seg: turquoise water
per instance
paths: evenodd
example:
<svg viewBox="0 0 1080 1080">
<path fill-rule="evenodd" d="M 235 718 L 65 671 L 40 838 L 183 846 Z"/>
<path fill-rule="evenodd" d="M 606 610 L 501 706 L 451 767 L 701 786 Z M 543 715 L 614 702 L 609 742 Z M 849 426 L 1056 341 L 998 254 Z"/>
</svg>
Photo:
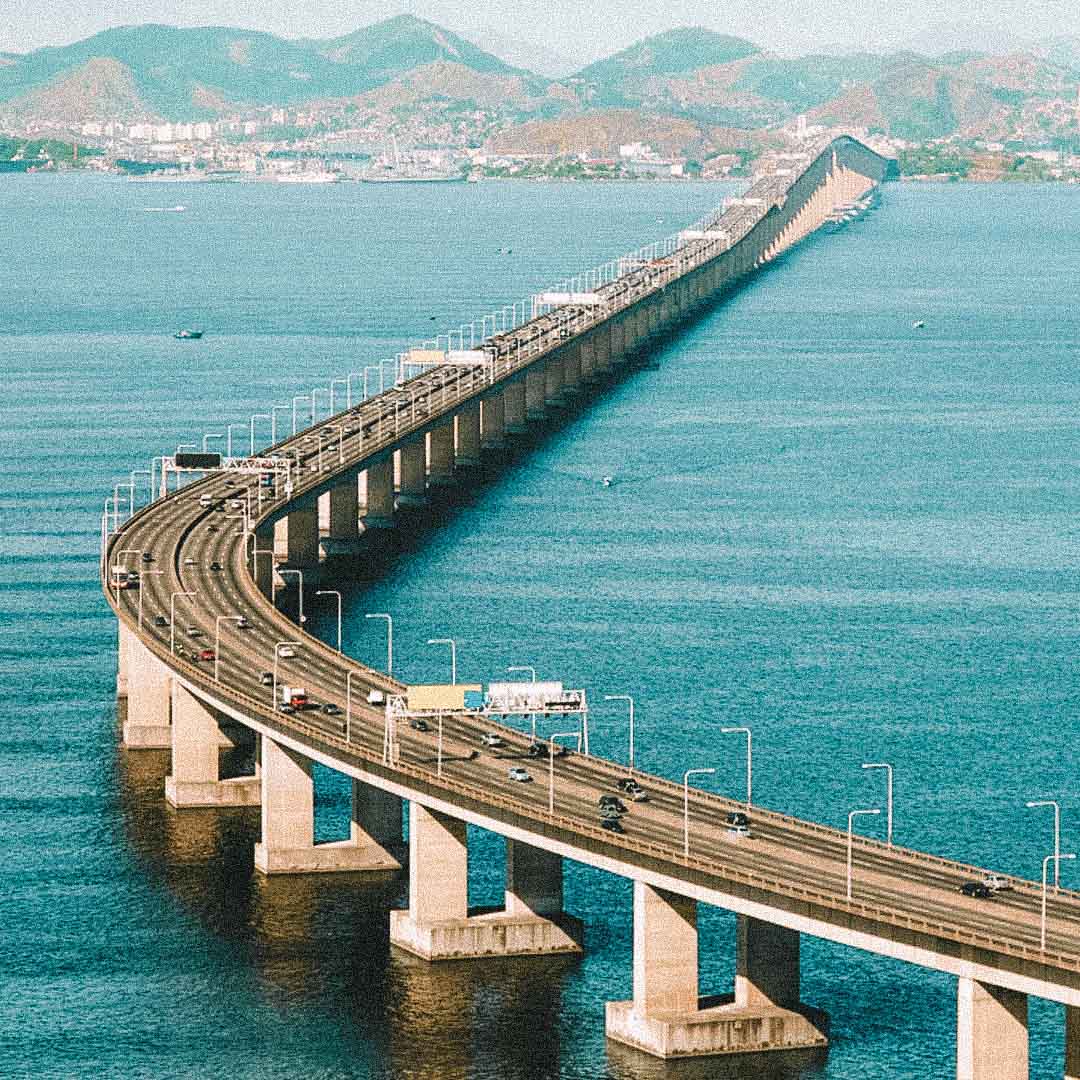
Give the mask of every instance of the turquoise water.
<svg viewBox="0 0 1080 1080">
<path fill-rule="evenodd" d="M 364 611 L 394 613 L 396 672 L 409 680 L 445 678 L 446 652 L 422 644 L 430 636 L 456 637 L 461 678 L 483 680 L 521 663 L 590 691 L 595 749 L 625 755 L 625 715 L 604 692 L 636 696 L 638 764 L 669 775 L 713 764 L 719 791 L 742 791 L 742 745 L 719 728 L 742 723 L 754 728 L 756 801 L 840 826 L 850 808 L 881 803 L 880 779 L 858 768 L 866 760 L 895 764 L 897 841 L 1033 877 L 1051 842 L 1050 820 L 1022 807 L 1026 798 L 1060 797 L 1065 849 L 1075 846 L 1080 527 L 1076 526 L 1080 230 L 1077 192 L 1062 188 L 888 187 L 882 210 L 841 234 L 815 239 L 743 289 L 480 488 L 371 583 L 354 582 L 346 597 L 346 650 L 378 666 L 385 639 Z M 15 1077 L 340 1077 L 599 1078 L 754 1076 L 753 1065 L 663 1067 L 604 1043 L 603 1001 L 630 996 L 630 890 L 624 881 L 568 864 L 566 905 L 587 922 L 584 959 L 428 967 L 388 951 L 386 908 L 402 901 L 401 885 L 368 890 L 334 880 L 263 881 L 250 870 L 257 814 L 169 812 L 160 797 L 167 757 L 116 751 L 114 623 L 98 593 L 96 558 L 100 509 L 111 485 L 151 457 L 379 359 L 416 340 L 680 227 L 726 194 L 722 185 L 472 185 L 425 187 L 153 186 L 84 178 L 4 177 L 5 258 L 0 274 L 0 365 L 0 682 L 9 705 L 0 737 L 0 1074 Z M 954 1072 L 954 981 L 945 977 L 806 938 L 803 999 L 832 1013 L 833 1041 L 827 1060 L 768 1074 L 840 1080 L 948 1077 Z M 728 989 L 735 959 L 731 917 L 702 911 L 702 991 Z M 1061 1008 L 1032 1001 L 1033 1077 L 1060 1077 Z M 499 901 L 501 841 L 471 835 L 472 901 Z M 319 830 L 326 837 L 346 827 L 346 789 L 332 774 L 320 774 Z M 186 324 L 207 329 L 199 344 L 171 339 Z"/>
</svg>

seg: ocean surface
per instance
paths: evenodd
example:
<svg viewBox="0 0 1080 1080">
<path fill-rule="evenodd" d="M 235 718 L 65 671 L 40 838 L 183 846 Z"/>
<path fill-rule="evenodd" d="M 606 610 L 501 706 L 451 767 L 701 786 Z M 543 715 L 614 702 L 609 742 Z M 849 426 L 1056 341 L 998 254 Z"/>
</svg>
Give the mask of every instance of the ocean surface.
<svg viewBox="0 0 1080 1080">
<path fill-rule="evenodd" d="M 603 1002 L 631 996 L 631 889 L 626 881 L 568 863 L 567 907 L 586 921 L 584 957 L 427 966 L 388 949 L 387 908 L 404 903 L 404 883 L 370 889 L 330 877 L 267 881 L 251 871 L 258 812 L 171 812 L 161 797 L 167 754 L 119 752 L 115 715 L 115 628 L 96 578 L 100 510 L 113 485 L 155 455 L 229 425 L 244 446 L 249 416 L 691 222 L 733 189 L 706 184 L 365 186 L 159 185 L 90 178 L 0 178 L 0 688 L 0 1073 L 3 1077 L 466 1078 L 477 1080 L 812 1077 L 822 1080 L 944 1080 L 955 1075 L 955 980 L 804 937 L 803 999 L 832 1013 L 832 1044 L 824 1060 L 664 1065 L 604 1041 Z M 410 681 L 446 679 L 446 649 L 425 646 L 427 637 L 455 637 L 461 678 L 486 682 L 518 663 L 591 693 L 594 750 L 625 758 L 626 712 L 603 693 L 636 696 L 638 765 L 674 777 L 690 766 L 715 766 L 718 791 L 742 793 L 743 743 L 719 729 L 744 723 L 754 730 L 756 802 L 842 827 L 851 808 L 883 804 L 883 778 L 860 769 L 869 760 L 896 766 L 896 841 L 1034 878 L 1053 841 L 1049 812 L 1025 810 L 1025 799 L 1060 798 L 1066 851 L 1080 844 L 1076 740 L 1080 732 L 1080 442 L 1080 190 L 1060 187 L 888 186 L 880 210 L 842 233 L 814 238 L 737 292 L 464 498 L 443 527 L 404 544 L 376 581 L 351 583 L 346 595 L 345 650 L 379 666 L 386 639 L 365 611 L 394 613 L 396 673 Z M 723 993 L 734 979 L 733 917 L 702 909 L 701 990 Z M 1031 1001 L 1033 1078 L 1060 1078 L 1063 1018 L 1060 1006 Z M 502 841 L 471 833 L 471 901 L 498 904 L 503 880 Z M 320 771 L 318 830 L 326 838 L 346 830 L 347 784 Z M 201 343 L 172 340 L 184 325 L 207 331 Z M 334 633 L 329 609 L 315 629 Z"/>
</svg>

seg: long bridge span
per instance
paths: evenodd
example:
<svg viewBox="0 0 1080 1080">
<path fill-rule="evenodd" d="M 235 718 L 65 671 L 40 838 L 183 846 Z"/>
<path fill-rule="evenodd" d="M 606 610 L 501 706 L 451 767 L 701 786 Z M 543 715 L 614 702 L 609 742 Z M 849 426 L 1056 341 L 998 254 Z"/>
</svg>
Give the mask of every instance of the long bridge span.
<svg viewBox="0 0 1080 1080">
<path fill-rule="evenodd" d="M 562 860 L 567 857 L 634 880 L 633 996 L 606 1006 L 608 1036 L 662 1057 L 814 1047 L 827 1042 L 827 1016 L 800 1000 L 799 938 L 806 933 L 957 976 L 957 1075 L 963 1080 L 1019 1080 L 1028 1076 L 1027 996 L 1044 997 L 1066 1005 L 1064 1076 L 1080 1080 L 1080 895 L 1019 880 L 989 903 L 958 891 L 984 871 L 752 806 L 751 837 L 733 836 L 728 817 L 746 805 L 634 770 L 650 801 L 635 803 L 617 833 L 597 819 L 597 796 L 618 794 L 628 768 L 581 751 L 529 761 L 529 737 L 473 708 L 449 708 L 420 731 L 406 723 L 410 688 L 314 639 L 275 606 L 277 581 L 327 581 L 339 559 L 374 528 L 407 527 L 407 507 L 423 503 L 433 487 L 465 479 L 485 447 L 498 445 L 587 385 L 602 385 L 615 369 L 812 232 L 872 196 L 886 175 L 887 161 L 845 136 L 801 158 L 792 157 L 694 227 L 486 319 L 398 357 L 394 385 L 353 405 L 346 379 L 347 407 L 248 458 L 230 458 L 195 482 L 170 492 L 163 460 L 158 497 L 136 512 L 133 485 L 125 514 L 116 488 L 102 518 L 102 582 L 119 622 L 118 694 L 126 700 L 125 747 L 172 749 L 166 796 L 176 808 L 259 804 L 263 821 L 254 863 L 263 874 L 348 871 L 382 876 L 401 869 L 403 800 L 408 803 L 409 907 L 391 914 L 391 941 L 429 960 L 578 951 L 582 924 L 563 910 Z M 697 904 L 719 905 L 739 915 L 735 993 L 718 1000 L 698 996 Z M 504 835 L 508 846 L 505 909 L 472 914 L 467 905 L 467 823 Z M 312 766 L 316 761 L 353 778 L 353 822 L 348 842 L 314 843 Z M 222 780 L 218 752 L 238 730 L 256 738 L 255 775 Z M 282 712 L 279 688 L 298 683 L 331 711 Z M 513 783 L 506 772 L 513 765 L 532 765 L 537 783 Z M 499 733 L 503 747 L 475 752 L 489 732 Z M 584 722 L 584 700 L 558 706 Z M 122 587 L 129 571 L 142 571 L 138 588 Z"/>
</svg>

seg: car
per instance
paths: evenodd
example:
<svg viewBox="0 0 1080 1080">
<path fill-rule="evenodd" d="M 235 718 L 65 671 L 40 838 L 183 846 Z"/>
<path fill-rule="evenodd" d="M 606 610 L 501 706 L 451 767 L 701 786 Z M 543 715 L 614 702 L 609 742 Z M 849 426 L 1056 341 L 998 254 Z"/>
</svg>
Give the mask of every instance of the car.
<svg viewBox="0 0 1080 1080">
<path fill-rule="evenodd" d="M 371 689 L 366 696 L 367 704 L 376 705 L 381 705 L 385 703 L 385 695 L 381 690 L 375 689 Z"/>
<path fill-rule="evenodd" d="M 144 551 L 141 556 L 143 563 L 149 563 L 154 561 L 154 555 L 149 551 Z"/>
<path fill-rule="evenodd" d="M 740 837 L 748 837 L 751 835 L 750 830 L 750 821 L 748 816 L 745 812 L 739 811 L 732 811 L 727 814 L 725 823 L 729 835 Z"/>
<path fill-rule="evenodd" d="M 430 727 L 426 721 L 422 718 L 412 718 L 409 725 L 411 729 L 422 732 L 426 732 L 430 731 Z"/>
<path fill-rule="evenodd" d="M 169 625 L 168 619 L 164 615 L 160 615 L 155 616 L 153 621 L 155 626 L 160 627 L 165 627 Z"/>
<path fill-rule="evenodd" d="M 322 711 L 325 715 L 336 716 L 342 715 L 343 711 L 339 706 L 333 703 L 327 703 L 322 706 Z"/>
<path fill-rule="evenodd" d="M 645 791 L 636 780 L 631 777 L 625 777 L 618 782 L 617 787 L 620 792 L 630 798 L 635 802 L 643 802 L 648 801 L 649 797 Z"/>
<path fill-rule="evenodd" d="M 988 873 L 983 877 L 982 882 L 991 892 L 995 894 L 1001 892 L 1013 890 L 1013 886 L 1010 880 L 995 873 Z"/>
<path fill-rule="evenodd" d="M 287 703 L 281 703 L 278 707 L 278 711 L 283 714 L 289 715 L 293 715 L 298 711 L 295 707 Z"/>
<path fill-rule="evenodd" d="M 222 571 L 222 565 L 219 561 L 215 560 L 209 564 L 209 569 L 212 571 Z"/>
<path fill-rule="evenodd" d="M 245 505 L 242 499 L 232 499 L 229 504 L 230 508 L 235 511 L 239 511 L 245 509 Z"/>
<path fill-rule="evenodd" d="M 531 782 L 532 778 L 530 774 L 525 768 L 519 767 L 513 767 L 508 770 L 508 778 L 513 781 L 518 782 Z"/>
<path fill-rule="evenodd" d="M 235 481 L 231 479 L 224 479 L 224 487 L 235 487 Z"/>
<path fill-rule="evenodd" d="M 628 812 L 628 808 L 617 796 L 605 794 L 599 797 L 598 801 L 598 805 L 602 811 L 609 810 L 621 815 Z"/>
<path fill-rule="evenodd" d="M 527 751 L 528 755 L 532 758 L 545 758 L 552 756 L 556 758 L 560 758 L 566 756 L 569 752 L 566 746 L 556 743 L 547 743 L 538 741 L 530 744 Z"/>
<path fill-rule="evenodd" d="M 187 626 L 186 634 L 188 638 L 197 638 L 205 635 L 199 627 L 192 625 Z"/>
<path fill-rule="evenodd" d="M 994 893 L 983 881 L 966 881 L 959 886 L 959 891 L 966 896 L 981 899 L 988 899 L 993 897 Z"/>
<path fill-rule="evenodd" d="M 187 556 L 184 560 L 183 566 L 195 566 L 195 560 L 192 556 Z"/>
<path fill-rule="evenodd" d="M 625 833 L 625 829 L 622 825 L 619 816 L 601 817 L 601 827 L 606 830 L 621 834 Z"/>
<path fill-rule="evenodd" d="M 267 686 L 273 685 L 274 677 L 272 671 L 264 671 L 260 673 L 259 680 L 262 685 Z"/>
<path fill-rule="evenodd" d="M 503 740 L 496 732 L 486 732 L 482 734 L 480 741 L 485 747 L 500 747 L 504 745 Z"/>
<path fill-rule="evenodd" d="M 252 625 L 245 616 L 242 615 L 237 618 L 235 625 L 237 630 L 249 629 Z"/>
<path fill-rule="evenodd" d="M 205 662 L 215 660 L 215 653 L 213 649 L 205 648 L 200 650 L 196 658 L 197 660 Z"/>
<path fill-rule="evenodd" d="M 296 649 L 289 645 L 279 645 L 277 651 L 279 658 L 286 659 L 291 659 L 297 657 Z"/>
<path fill-rule="evenodd" d="M 207 525 L 208 531 L 215 532 L 220 531 L 218 525 L 211 523 Z"/>
</svg>

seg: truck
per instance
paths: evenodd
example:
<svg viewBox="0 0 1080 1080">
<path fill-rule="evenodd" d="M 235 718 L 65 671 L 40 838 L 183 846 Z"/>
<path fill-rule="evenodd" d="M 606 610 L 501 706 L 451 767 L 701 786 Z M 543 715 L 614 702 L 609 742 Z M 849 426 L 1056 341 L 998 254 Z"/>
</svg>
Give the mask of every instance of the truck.
<svg viewBox="0 0 1080 1080">
<path fill-rule="evenodd" d="M 306 707 L 308 703 L 308 699 L 305 688 L 285 685 L 280 687 L 280 698 L 281 704 L 287 704 L 291 706 L 295 709 L 302 709 Z"/>
</svg>

